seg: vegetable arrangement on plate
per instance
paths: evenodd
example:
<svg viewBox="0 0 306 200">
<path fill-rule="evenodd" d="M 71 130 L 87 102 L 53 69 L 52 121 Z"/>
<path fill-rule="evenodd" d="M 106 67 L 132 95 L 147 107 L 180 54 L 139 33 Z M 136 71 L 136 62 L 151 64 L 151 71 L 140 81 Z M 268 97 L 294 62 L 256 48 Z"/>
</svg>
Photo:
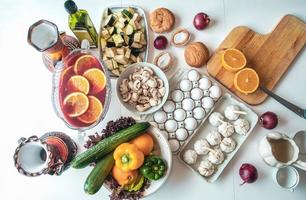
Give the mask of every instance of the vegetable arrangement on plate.
<svg viewBox="0 0 306 200">
<path fill-rule="evenodd" d="M 146 51 L 147 46 L 146 29 L 142 21 L 142 16 L 138 13 L 136 9 L 130 7 L 124 9 L 120 11 L 119 10 L 113 11 L 110 9 L 107 10 L 106 16 L 104 16 L 104 21 L 103 26 L 100 33 L 100 45 L 103 57 L 102 58 L 107 67 L 114 75 L 119 76 L 121 72 L 125 70 L 128 65 L 138 62 L 142 62 L 144 60 L 140 54 Z"/>
<path fill-rule="evenodd" d="M 84 152 L 80 154 L 73 160 L 72 165 L 75 169 L 83 168 L 91 164 L 95 165 L 85 182 L 84 189 L 87 194 L 96 194 L 104 183 L 112 192 L 111 197 L 113 199 L 137 199 L 142 197 L 144 192 L 150 185 L 150 181 L 154 181 L 160 179 L 166 174 L 167 168 L 167 163 L 159 156 L 154 154 L 154 141 L 151 135 L 147 130 L 150 126 L 150 123 L 146 122 L 142 122 L 136 123 L 134 119 L 130 117 L 122 118 L 115 121 L 110 121 L 102 132 L 102 134 L 91 135 L 85 146 L 88 149 Z"/>
</svg>

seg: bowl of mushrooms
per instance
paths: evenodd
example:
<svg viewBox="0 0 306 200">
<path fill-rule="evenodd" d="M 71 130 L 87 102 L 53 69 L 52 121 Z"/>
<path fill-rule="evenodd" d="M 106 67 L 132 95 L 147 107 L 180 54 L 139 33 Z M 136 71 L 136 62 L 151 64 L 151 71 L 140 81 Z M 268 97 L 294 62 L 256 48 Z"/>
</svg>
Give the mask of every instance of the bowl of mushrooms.
<svg viewBox="0 0 306 200">
<path fill-rule="evenodd" d="M 139 115 L 148 114 L 152 113 L 156 111 L 161 108 L 166 101 L 168 97 L 169 91 L 169 83 L 167 78 L 163 71 L 153 64 L 149 63 L 141 62 L 130 65 L 119 77 L 117 84 L 117 95 L 121 103 L 130 111 Z"/>
</svg>

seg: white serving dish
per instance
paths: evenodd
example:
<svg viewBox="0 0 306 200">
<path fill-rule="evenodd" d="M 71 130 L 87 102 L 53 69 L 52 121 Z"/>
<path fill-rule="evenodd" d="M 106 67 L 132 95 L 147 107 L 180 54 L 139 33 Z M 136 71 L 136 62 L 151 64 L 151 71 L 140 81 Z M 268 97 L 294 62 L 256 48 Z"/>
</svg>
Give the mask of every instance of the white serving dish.
<svg viewBox="0 0 306 200">
<path fill-rule="evenodd" d="M 145 28 L 146 36 L 146 40 L 147 42 L 146 47 L 146 51 L 142 53 L 143 61 L 143 62 L 147 62 L 148 60 L 149 42 L 149 32 L 148 25 L 145 13 L 143 9 L 138 6 L 132 5 L 121 5 L 123 6 L 118 5 L 116 6 L 111 6 L 104 9 L 101 19 L 99 31 L 98 36 L 98 49 L 100 57 L 103 63 L 102 57 L 103 57 L 100 41 L 101 35 L 101 31 L 105 23 L 105 18 L 107 15 L 107 10 L 109 9 L 113 12 L 118 12 L 122 11 L 122 10 L 130 7 L 137 11 L 139 13 L 143 20 L 141 20 L 141 25 Z M 105 67 L 108 71 L 111 77 L 118 77 L 118 76 L 112 73 L 105 64 L 104 65 Z"/>
<path fill-rule="evenodd" d="M 155 112 L 161 108 L 166 101 L 168 97 L 169 93 L 169 83 L 167 78 L 164 72 L 159 68 L 153 64 L 149 63 L 141 62 L 139 63 L 135 63 L 130 65 L 126 70 L 121 73 L 117 81 L 116 89 L 117 93 L 117 95 L 122 105 L 131 112 L 139 116 L 142 115 L 146 115 Z M 134 72 L 137 67 L 140 67 L 138 66 L 151 68 L 154 72 L 154 74 L 160 78 L 164 83 L 165 90 L 165 94 L 162 99 L 162 101 L 159 105 L 152 107 L 147 110 L 143 112 L 139 112 L 135 107 L 123 101 L 120 92 L 120 85 L 123 79 L 128 78 L 130 74 Z"/>
<path fill-rule="evenodd" d="M 148 130 L 153 138 L 155 143 L 153 152 L 155 156 L 156 155 L 160 156 L 165 161 L 167 168 L 166 174 L 160 179 L 156 181 L 151 181 L 151 183 L 149 187 L 144 192 L 144 196 L 142 197 L 146 197 L 152 194 L 158 190 L 165 183 L 169 176 L 171 172 L 172 168 L 172 155 L 170 147 L 168 141 L 165 137 L 160 131 L 160 130 L 152 125 L 151 126 Z M 110 191 L 111 191 L 109 187 L 108 186 L 104 184 L 104 187 Z"/>
<path fill-rule="evenodd" d="M 225 158 L 222 164 L 216 166 L 215 173 L 208 177 L 205 177 L 200 175 L 197 169 L 200 163 L 207 155 L 202 156 L 198 156 L 196 163 L 192 165 L 188 165 L 188 164 L 184 162 L 183 157 L 184 152 L 188 149 L 194 149 L 193 145 L 197 140 L 202 138 L 206 138 L 208 132 L 212 130 L 216 130 L 216 128 L 210 124 L 208 120 L 205 120 L 201 127 L 197 133 L 192 135 L 182 148 L 178 156 L 180 161 L 187 166 L 198 175 L 207 181 L 212 183 L 216 181 L 230 161 L 234 157 L 236 153 L 251 133 L 254 128 L 257 124 L 258 118 L 257 114 L 243 103 L 233 98 L 230 94 L 226 93 L 217 103 L 209 115 L 213 112 L 219 112 L 223 114 L 226 107 L 230 105 L 235 105 L 239 106 L 241 110 L 247 112 L 247 115 L 241 116 L 240 117 L 248 120 L 250 124 L 250 128 L 248 132 L 245 136 L 234 133 L 231 137 L 236 141 L 237 145 L 234 151 L 228 154 L 224 153 L 225 154 Z"/>
</svg>

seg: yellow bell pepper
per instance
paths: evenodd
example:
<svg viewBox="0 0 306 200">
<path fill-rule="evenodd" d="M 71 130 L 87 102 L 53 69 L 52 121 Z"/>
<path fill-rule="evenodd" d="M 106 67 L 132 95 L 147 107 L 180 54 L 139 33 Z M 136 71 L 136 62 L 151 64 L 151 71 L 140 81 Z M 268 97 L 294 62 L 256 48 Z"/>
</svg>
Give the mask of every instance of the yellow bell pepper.
<svg viewBox="0 0 306 200">
<path fill-rule="evenodd" d="M 123 170 L 124 171 L 128 171 L 135 170 L 139 168 L 143 165 L 144 159 L 144 154 L 139 150 L 135 144 L 125 143 L 120 144 L 115 150 L 113 155 L 115 162 L 116 167 L 117 167 Z"/>
</svg>

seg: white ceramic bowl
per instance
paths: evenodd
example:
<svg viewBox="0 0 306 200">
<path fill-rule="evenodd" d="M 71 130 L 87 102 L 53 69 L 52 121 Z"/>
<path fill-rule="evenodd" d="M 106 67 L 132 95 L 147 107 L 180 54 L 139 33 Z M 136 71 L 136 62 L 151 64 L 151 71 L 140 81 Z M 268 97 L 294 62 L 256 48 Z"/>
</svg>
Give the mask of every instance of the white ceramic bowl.
<svg viewBox="0 0 306 200">
<path fill-rule="evenodd" d="M 117 84 L 116 88 L 117 92 L 117 95 L 122 105 L 131 112 L 136 114 L 139 115 L 144 115 L 149 114 L 155 112 L 161 108 L 166 101 L 168 97 L 169 93 L 169 83 L 167 78 L 164 72 L 156 66 L 154 64 L 143 62 L 138 62 L 140 63 L 135 63 L 128 66 L 126 70 L 123 72 L 121 74 L 117 80 Z M 165 90 L 165 94 L 162 99 L 161 103 L 156 106 L 152 107 L 147 110 L 143 112 L 138 111 L 135 107 L 135 106 L 129 104 L 123 101 L 122 97 L 120 93 L 120 85 L 123 79 L 128 78 L 130 74 L 134 72 L 137 67 L 147 67 L 151 68 L 154 72 L 154 74 L 160 78 L 164 83 Z"/>
<path fill-rule="evenodd" d="M 154 146 L 154 154 L 155 154 L 159 156 L 165 161 L 167 168 L 166 174 L 160 179 L 156 181 L 151 181 L 149 188 L 147 188 L 144 192 L 144 196 L 142 197 L 146 197 L 152 194 L 158 190 L 165 183 L 169 176 L 171 172 L 172 168 L 172 153 L 168 141 L 160 130 L 152 125 L 151 126 L 148 130 L 149 134 L 150 133 L 154 140 L 155 145 Z M 104 183 L 104 187 L 111 192 L 111 189 L 105 184 Z"/>
</svg>

